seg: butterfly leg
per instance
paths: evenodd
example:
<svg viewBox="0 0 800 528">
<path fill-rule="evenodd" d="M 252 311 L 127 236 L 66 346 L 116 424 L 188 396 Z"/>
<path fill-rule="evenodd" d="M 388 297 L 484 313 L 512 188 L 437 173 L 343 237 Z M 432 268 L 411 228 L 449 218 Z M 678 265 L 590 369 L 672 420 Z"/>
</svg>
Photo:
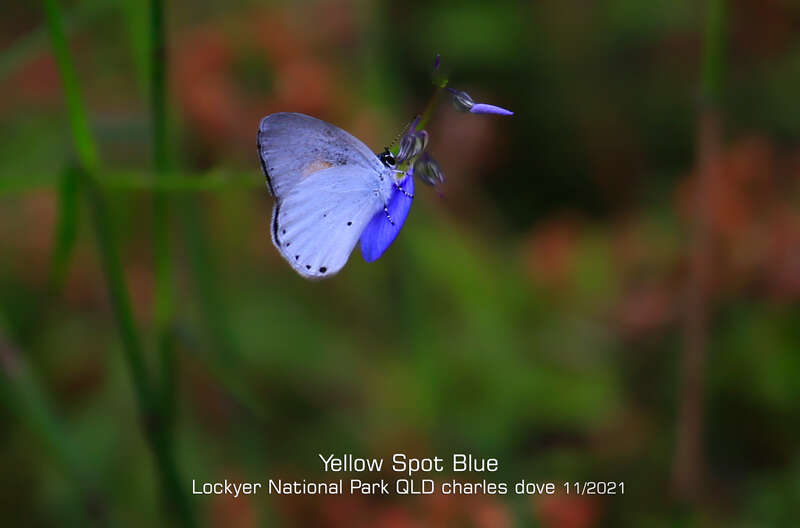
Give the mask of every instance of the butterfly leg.
<svg viewBox="0 0 800 528">
<path fill-rule="evenodd" d="M 384 212 L 387 218 L 392 225 L 394 225 L 394 222 L 391 217 L 389 213 L 387 205 L 385 203 L 384 208 Z"/>
<path fill-rule="evenodd" d="M 407 197 L 413 199 L 414 197 L 414 195 L 413 194 L 409 194 L 408 192 L 395 182 L 394 185 L 396 189 L 397 190 L 401 192 Z"/>
</svg>

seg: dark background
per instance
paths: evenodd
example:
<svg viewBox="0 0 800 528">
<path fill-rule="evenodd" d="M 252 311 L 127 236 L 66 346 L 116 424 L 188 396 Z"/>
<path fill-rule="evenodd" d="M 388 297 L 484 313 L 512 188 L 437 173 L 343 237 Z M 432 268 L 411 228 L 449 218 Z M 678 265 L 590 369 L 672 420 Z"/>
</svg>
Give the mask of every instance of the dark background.
<svg viewBox="0 0 800 528">
<path fill-rule="evenodd" d="M 318 454 L 444 456 L 463 451 L 500 460 L 498 474 L 461 476 L 461 480 L 623 481 L 626 495 L 609 497 L 310 497 L 189 498 L 197 521 L 212 526 L 549 526 L 791 526 L 800 512 L 800 309 L 800 96 L 800 6 L 789 0 L 724 1 L 723 31 L 715 38 L 709 2 L 620 0 L 340 2 L 171 1 L 165 5 L 170 174 L 153 183 L 147 2 L 86 0 L 59 4 L 101 166 L 93 174 L 110 213 L 105 224 L 118 248 L 150 380 L 174 390 L 174 406 L 155 427 L 169 428 L 181 491 L 188 495 L 191 480 L 323 479 Z M 100 260 L 88 195 L 82 185 L 71 208 L 66 174 L 79 165 L 41 3 L 2 2 L 0 49 L 0 360 L 0 519 L 19 525 L 171 525 L 181 518 L 160 479 L 168 472 L 148 441 Z M 365 264 L 357 250 L 339 276 L 319 283 L 305 282 L 286 265 L 268 239 L 271 207 L 255 151 L 257 121 L 276 110 L 309 113 L 350 131 L 378 152 L 433 94 L 429 71 L 437 52 L 454 88 L 516 112 L 511 118 L 462 114 L 442 103 L 430 121 L 431 149 L 448 179 L 442 196 L 421 184 L 401 236 L 377 263 Z M 173 298 L 169 329 L 174 375 L 161 365 L 153 248 L 157 230 L 168 240 Z M 701 451 L 684 465 L 676 456 L 680 428 L 701 408 L 700 433 L 685 437 Z M 698 401 L 686 389 L 685 358 L 706 358 Z M 153 224 L 155 195 L 167 196 L 168 222 Z M 75 245 L 63 227 L 75 221 Z"/>
</svg>

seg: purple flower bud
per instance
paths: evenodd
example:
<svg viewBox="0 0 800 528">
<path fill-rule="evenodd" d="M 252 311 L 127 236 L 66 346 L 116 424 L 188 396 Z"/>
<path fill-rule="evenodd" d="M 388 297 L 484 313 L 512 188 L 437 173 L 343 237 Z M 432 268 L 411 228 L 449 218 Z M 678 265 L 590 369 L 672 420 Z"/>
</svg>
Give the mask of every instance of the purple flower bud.
<svg viewBox="0 0 800 528">
<path fill-rule="evenodd" d="M 470 113 L 477 114 L 485 114 L 508 115 L 515 115 L 512 111 L 494 105 L 478 103 L 473 105 L 469 110 Z"/>
<path fill-rule="evenodd" d="M 437 162 L 426 152 L 418 157 L 414 164 L 413 170 L 413 174 L 426 184 L 433 186 L 444 183 L 445 178 Z"/>
<path fill-rule="evenodd" d="M 433 69 L 434 72 L 438 71 L 438 70 L 440 66 L 440 54 L 437 53 L 435 57 Z"/>
<path fill-rule="evenodd" d="M 452 97 L 452 102 L 457 111 L 468 112 L 475 114 L 513 115 L 513 112 L 503 108 L 494 105 L 479 103 L 475 103 L 471 97 L 465 92 L 447 88 L 447 91 L 451 93 Z"/>
<path fill-rule="evenodd" d="M 423 130 L 415 132 L 410 132 L 404 135 L 401 140 L 399 149 L 396 158 L 396 162 L 399 164 L 414 158 L 424 151 L 427 146 L 428 140 L 428 133 Z"/>
<path fill-rule="evenodd" d="M 475 104 L 471 97 L 466 92 L 453 90 L 448 89 L 452 95 L 452 101 L 453 105 L 458 111 L 463 112 L 469 112 Z"/>
<path fill-rule="evenodd" d="M 395 158 L 397 164 L 402 163 L 411 158 L 413 154 L 416 147 L 416 142 L 414 136 L 409 134 L 406 134 L 401 138 L 399 147 L 398 152 Z"/>
</svg>

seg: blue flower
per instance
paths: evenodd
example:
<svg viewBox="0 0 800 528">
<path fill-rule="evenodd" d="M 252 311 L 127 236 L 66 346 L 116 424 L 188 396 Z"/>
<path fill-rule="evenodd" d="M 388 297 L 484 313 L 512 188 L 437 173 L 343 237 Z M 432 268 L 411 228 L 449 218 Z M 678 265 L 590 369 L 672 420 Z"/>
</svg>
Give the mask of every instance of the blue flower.
<svg viewBox="0 0 800 528">
<path fill-rule="evenodd" d="M 474 114 L 485 114 L 508 115 L 515 115 L 512 111 L 494 105 L 478 103 L 473 106 L 469 111 Z"/>
<path fill-rule="evenodd" d="M 366 262 L 372 262 L 380 258 L 397 237 L 409 213 L 414 193 L 413 167 L 406 174 L 404 179 L 397 184 L 388 203 L 386 211 L 381 210 L 375 214 L 362 233 L 360 239 L 362 256 Z"/>
<path fill-rule="evenodd" d="M 465 112 L 476 114 L 514 115 L 512 111 L 494 105 L 481 103 L 475 103 L 471 97 L 465 92 L 447 88 L 448 92 L 451 92 L 453 105 L 458 111 Z"/>
</svg>

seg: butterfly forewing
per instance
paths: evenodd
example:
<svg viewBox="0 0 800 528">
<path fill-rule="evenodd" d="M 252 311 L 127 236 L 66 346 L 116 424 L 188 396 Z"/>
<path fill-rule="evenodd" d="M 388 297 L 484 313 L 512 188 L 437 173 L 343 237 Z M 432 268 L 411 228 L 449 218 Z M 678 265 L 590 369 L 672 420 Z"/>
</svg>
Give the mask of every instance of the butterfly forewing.
<svg viewBox="0 0 800 528">
<path fill-rule="evenodd" d="M 360 167 L 344 166 L 330 168 L 313 173 L 298 183 L 276 203 L 272 220 L 272 236 L 275 246 L 296 271 L 307 278 L 323 278 L 337 273 L 345 264 L 365 227 L 376 212 L 382 211 L 387 190 L 386 177 Z"/>
<path fill-rule="evenodd" d="M 296 185 L 313 174 L 331 167 L 346 166 L 367 169 L 378 173 L 385 169 L 374 153 L 358 139 L 340 128 L 315 118 L 300 113 L 276 113 L 263 118 L 259 125 L 258 140 L 258 149 L 262 168 L 265 174 L 270 192 L 280 200 Z"/>
</svg>

